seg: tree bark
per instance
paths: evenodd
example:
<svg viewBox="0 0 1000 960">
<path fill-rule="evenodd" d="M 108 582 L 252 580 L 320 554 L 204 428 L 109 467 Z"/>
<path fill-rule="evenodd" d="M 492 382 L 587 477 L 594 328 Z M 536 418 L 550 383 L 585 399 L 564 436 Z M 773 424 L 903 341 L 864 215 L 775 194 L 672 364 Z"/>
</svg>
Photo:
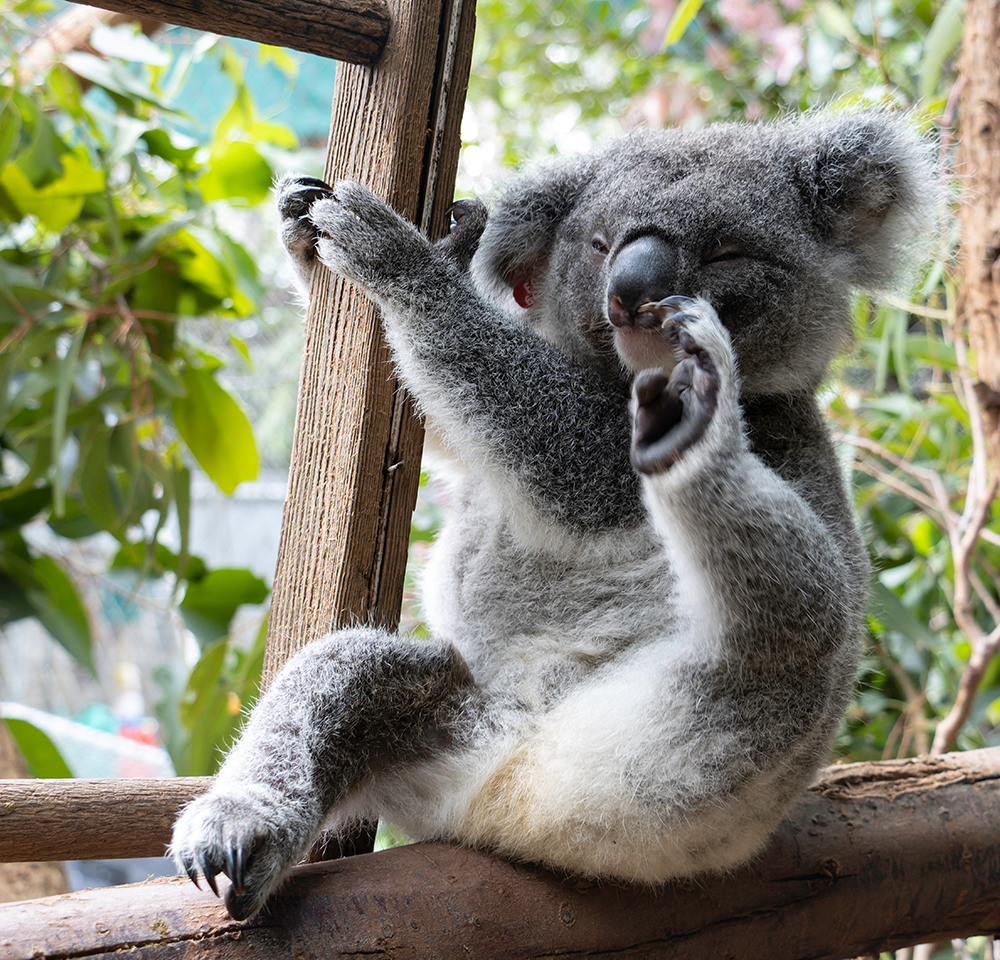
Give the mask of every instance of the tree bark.
<svg viewBox="0 0 1000 960">
<path fill-rule="evenodd" d="M 110 859 L 163 856 L 180 808 L 212 785 L 211 776 L 167 779 L 28 779 L 0 781 L 0 863 L 35 860 Z M 43 894 L 24 893 L 18 900 Z"/>
<path fill-rule="evenodd" d="M 230 919 L 217 899 L 182 879 L 94 891 L 0 908 L 0 954 L 7 960 L 110 957 L 125 950 L 138 960 L 204 956 L 216 958 L 356 958 L 359 954 L 427 960 L 517 960 L 546 957 L 682 960 L 735 957 L 745 960 L 836 960 L 1000 929 L 1000 749 L 828 768 L 787 819 L 758 861 L 726 877 L 708 876 L 654 890 L 559 877 L 536 867 L 516 864 L 445 844 L 420 844 L 376 854 L 297 868 L 285 891 L 257 918 L 240 923 Z"/>
<path fill-rule="evenodd" d="M 977 389 L 994 466 L 1000 470 L 1000 450 L 998 422 L 1000 418 L 1000 5 L 994 0 L 967 0 L 960 68 L 963 85 L 961 100 L 961 136 L 958 155 L 958 171 L 963 181 L 963 201 L 961 206 L 963 279 L 961 306 L 977 357 L 979 384 Z"/>
</svg>

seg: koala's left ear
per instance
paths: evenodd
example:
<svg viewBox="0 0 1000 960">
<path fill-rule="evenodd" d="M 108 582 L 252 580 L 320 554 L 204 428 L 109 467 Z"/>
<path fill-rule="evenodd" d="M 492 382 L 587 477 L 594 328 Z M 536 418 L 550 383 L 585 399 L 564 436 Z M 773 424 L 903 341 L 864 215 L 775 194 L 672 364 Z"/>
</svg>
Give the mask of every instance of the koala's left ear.
<svg viewBox="0 0 1000 960">
<path fill-rule="evenodd" d="M 592 177 L 593 159 L 587 156 L 544 162 L 537 167 L 515 175 L 494 206 L 472 265 L 473 274 L 482 289 L 501 299 L 512 294 L 522 307 L 531 306 L 533 295 L 541 284 L 559 225 L 568 216 Z"/>
<path fill-rule="evenodd" d="M 909 254 L 922 238 L 926 244 L 938 209 L 940 192 L 932 142 L 920 136 L 906 119 L 880 110 L 822 117 L 808 116 L 799 122 L 797 134 L 801 136 L 797 175 L 803 195 L 822 237 L 832 246 L 831 253 L 847 256 L 852 284 L 877 289 L 891 284 Z"/>
</svg>

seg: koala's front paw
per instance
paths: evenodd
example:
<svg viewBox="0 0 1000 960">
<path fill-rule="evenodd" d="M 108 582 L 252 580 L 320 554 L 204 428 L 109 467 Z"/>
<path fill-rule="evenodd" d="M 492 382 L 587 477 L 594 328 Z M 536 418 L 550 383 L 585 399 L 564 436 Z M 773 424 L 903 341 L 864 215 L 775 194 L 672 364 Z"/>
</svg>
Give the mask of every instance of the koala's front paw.
<svg viewBox="0 0 1000 960">
<path fill-rule="evenodd" d="M 257 912 L 288 871 L 301 857 L 311 837 L 296 825 L 286 806 L 276 798 L 267 799 L 256 789 L 235 787 L 217 792 L 213 791 L 189 803 L 175 825 L 169 853 L 180 871 L 184 871 L 197 886 L 200 872 L 217 897 L 219 893 L 215 877 L 222 872 L 230 878 L 231 884 L 225 894 L 225 906 L 233 919 L 244 920 Z"/>
<path fill-rule="evenodd" d="M 468 270 L 472 259 L 477 249 L 488 220 L 488 210 L 481 201 L 473 198 L 457 200 L 450 209 L 452 224 L 448 235 L 435 243 L 435 249 L 456 262 L 462 270 Z"/>
<path fill-rule="evenodd" d="M 730 392 L 735 402 L 734 366 L 728 334 L 707 302 L 683 297 L 670 297 L 656 305 L 664 310 L 662 333 L 674 351 L 675 365 L 669 374 L 658 368 L 642 370 L 636 377 L 633 392 L 633 427 L 631 457 L 633 465 L 645 474 L 663 473 L 673 466 L 706 435 L 719 406 L 720 397 Z"/>
<path fill-rule="evenodd" d="M 309 215 L 310 208 L 315 201 L 333 196 L 333 190 L 323 181 L 316 178 L 292 173 L 283 176 L 275 186 L 275 191 L 281 227 L 282 242 L 301 274 L 310 271 L 315 261 L 318 232 Z"/>
<path fill-rule="evenodd" d="M 319 233 L 318 252 L 321 259 L 332 271 L 358 281 L 377 293 L 389 282 L 408 275 L 422 275 L 421 264 L 430 252 L 430 243 L 415 227 L 359 183 L 352 181 L 337 181 L 330 197 L 316 202 L 310 209 L 310 216 Z"/>
</svg>

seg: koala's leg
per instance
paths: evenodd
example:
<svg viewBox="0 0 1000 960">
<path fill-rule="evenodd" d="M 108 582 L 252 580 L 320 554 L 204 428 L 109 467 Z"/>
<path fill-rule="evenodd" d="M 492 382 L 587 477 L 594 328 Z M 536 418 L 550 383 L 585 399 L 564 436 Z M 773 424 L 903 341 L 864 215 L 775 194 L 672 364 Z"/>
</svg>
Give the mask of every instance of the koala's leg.
<svg viewBox="0 0 1000 960">
<path fill-rule="evenodd" d="M 170 855 L 196 883 L 199 871 L 216 891 L 215 876 L 224 872 L 233 882 L 226 895 L 226 908 L 235 919 L 244 919 L 257 911 L 293 865 L 303 857 L 329 815 L 355 791 L 373 780 L 373 765 L 406 763 L 448 746 L 463 735 L 463 712 L 475 696 L 472 677 L 462 657 L 451 646 L 409 640 L 371 629 L 355 629 L 334 634 L 311 644 L 290 659 L 255 708 L 240 739 L 227 758 L 211 790 L 188 805 L 175 826 Z"/>
</svg>

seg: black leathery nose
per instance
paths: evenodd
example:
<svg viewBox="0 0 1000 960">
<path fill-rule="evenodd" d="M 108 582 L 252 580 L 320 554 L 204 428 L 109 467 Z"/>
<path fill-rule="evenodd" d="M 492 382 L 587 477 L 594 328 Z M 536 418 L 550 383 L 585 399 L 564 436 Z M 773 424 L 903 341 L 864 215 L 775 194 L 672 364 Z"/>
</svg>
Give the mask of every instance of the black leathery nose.
<svg viewBox="0 0 1000 960">
<path fill-rule="evenodd" d="M 616 325 L 635 325 L 638 308 L 646 303 L 659 301 L 672 292 L 676 274 L 676 254 L 674 248 L 662 238 L 652 235 L 647 235 L 630 242 L 618 252 L 611 270 L 608 287 L 609 318 Z"/>
</svg>

